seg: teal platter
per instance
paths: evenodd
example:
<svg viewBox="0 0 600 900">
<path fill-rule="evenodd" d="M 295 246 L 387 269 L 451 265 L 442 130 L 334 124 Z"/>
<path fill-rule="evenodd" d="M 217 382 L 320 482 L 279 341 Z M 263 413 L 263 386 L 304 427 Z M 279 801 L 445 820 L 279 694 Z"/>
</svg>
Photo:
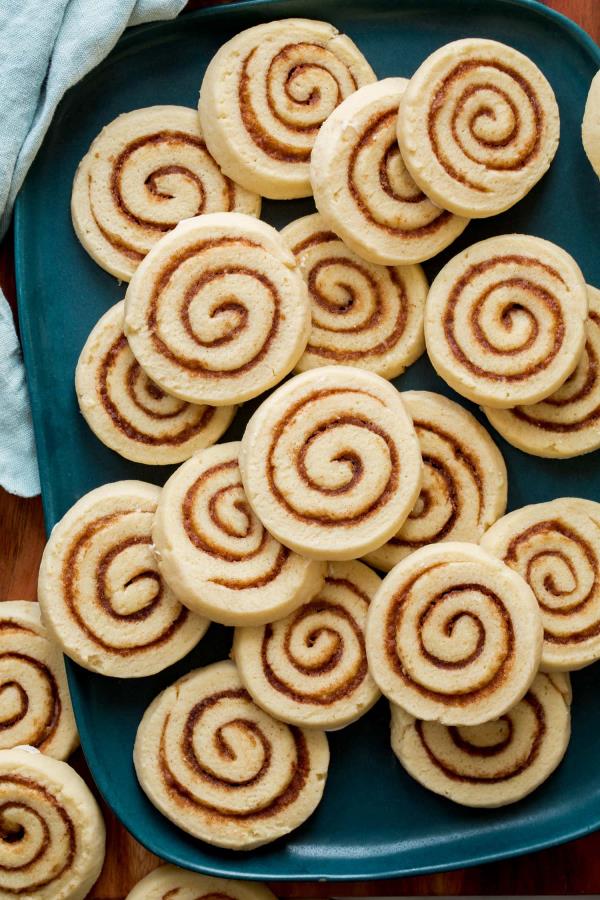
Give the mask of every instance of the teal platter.
<svg viewBox="0 0 600 900">
<path fill-rule="evenodd" d="M 470 243 L 495 234 L 523 231 L 555 241 L 576 257 L 589 283 L 600 286 L 599 232 L 600 184 L 584 156 L 579 129 L 589 83 L 600 66 L 600 49 L 577 26 L 538 3 L 520 0 L 256 0 L 187 14 L 172 22 L 140 27 L 124 36 L 107 60 L 66 95 L 18 199 L 15 234 L 20 323 L 31 394 L 47 529 L 81 496 L 102 483 L 130 477 L 162 484 L 171 470 L 131 464 L 104 447 L 88 429 L 78 410 L 73 385 L 74 367 L 86 337 L 101 314 L 124 295 L 124 287 L 95 265 L 81 248 L 72 230 L 69 208 L 71 185 L 77 164 L 102 126 L 120 113 L 148 105 L 170 103 L 195 106 L 203 70 L 218 47 L 239 30 L 262 21 L 292 16 L 328 19 L 353 38 L 380 76 L 409 76 L 429 53 L 448 41 L 475 34 L 509 43 L 530 56 L 543 70 L 556 92 L 561 114 L 561 143 L 552 169 L 523 202 L 501 216 L 472 223 L 450 249 L 425 266 L 430 279 L 448 258 Z M 542 788 L 519 804 L 498 810 L 464 809 L 424 790 L 403 772 L 389 748 L 389 712 L 383 700 L 359 722 L 330 736 L 332 763 L 323 802 L 307 823 L 287 838 L 247 854 L 214 849 L 184 834 L 154 809 L 136 783 L 131 749 L 140 717 L 158 692 L 191 669 L 228 656 L 231 630 L 212 625 L 204 640 L 184 660 L 156 676 L 141 680 L 110 680 L 68 663 L 69 679 L 84 752 L 99 790 L 129 831 L 150 850 L 169 862 L 214 875 L 266 880 L 360 880 L 429 872 L 500 859 L 565 841 L 600 827 L 600 665 L 574 675 L 573 738 L 564 764 Z M 509 469 L 509 508 L 566 495 L 600 499 L 600 452 L 572 461 L 541 460 L 524 455 L 498 439 Z M 424 357 L 396 382 L 400 389 L 425 388 L 452 395 Z M 264 204 L 263 217 L 278 228 L 313 209 L 309 201 Z M 244 406 L 224 439 L 238 439 L 255 404 Z"/>
</svg>

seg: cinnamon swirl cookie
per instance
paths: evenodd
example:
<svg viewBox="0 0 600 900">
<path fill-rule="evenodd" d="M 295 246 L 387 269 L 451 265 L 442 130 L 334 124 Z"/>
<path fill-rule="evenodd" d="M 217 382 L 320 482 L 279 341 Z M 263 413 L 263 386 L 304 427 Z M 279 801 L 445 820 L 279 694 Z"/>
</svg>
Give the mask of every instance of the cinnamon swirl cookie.
<svg viewBox="0 0 600 900">
<path fill-rule="evenodd" d="M 392 704 L 391 738 L 393 751 L 406 771 L 426 788 L 462 805 L 477 807 L 499 807 L 518 801 L 539 787 L 559 765 L 566 751 L 570 736 L 570 688 L 567 674 L 548 675 L 540 673 L 523 699 L 503 716 L 481 725 L 464 727 L 450 726 L 416 719 L 399 707 Z"/>
<path fill-rule="evenodd" d="M 230 880 L 202 875 L 170 865 L 162 865 L 139 882 L 127 896 L 126 900 L 276 900 L 275 895 L 264 885 L 257 883 Z"/>
<path fill-rule="evenodd" d="M 225 173 L 250 189 L 274 200 L 310 196 L 309 162 L 315 138 L 322 124 L 342 100 L 362 85 L 375 81 L 376 76 L 354 43 L 329 23 L 304 19 L 284 19 L 258 25 L 241 32 L 221 47 L 209 64 L 201 86 L 199 108 L 200 119 L 207 146 Z"/>
<path fill-rule="evenodd" d="M 371 372 L 344 366 L 329 366 L 308 371 L 284 383 L 262 403 L 249 421 L 241 445 L 240 466 L 245 492 L 253 509 L 270 533 L 286 546 L 312 559 L 340 560 L 353 559 L 376 548 L 396 533 L 413 507 L 420 491 L 422 465 L 418 442 L 412 423 L 394 386 Z"/>
<path fill-rule="evenodd" d="M 420 445 L 423 462 L 423 482 L 418 500 L 400 531 L 381 547 L 367 555 L 366 561 L 386 572 L 419 547 L 442 541 L 478 541 L 488 527 L 505 512 L 507 497 L 507 473 L 502 455 L 485 430 L 469 412 L 444 396 L 426 391 L 407 391 L 400 395 L 411 417 Z"/>
<path fill-rule="evenodd" d="M 102 442 L 125 458 L 141 463 L 159 465 L 176 463 L 188 458 L 195 452 L 216 442 L 229 425 L 235 412 L 234 406 L 215 407 L 191 404 L 168 395 L 144 373 L 132 353 L 124 333 L 124 305 L 121 301 L 107 311 L 92 330 L 80 355 L 76 370 L 75 385 L 80 409 L 90 428 Z"/>
<path fill-rule="evenodd" d="M 543 457 L 567 458 L 585 454 L 600 448 L 600 291 L 588 285 L 589 314 L 585 326 L 585 347 L 575 370 L 558 390 L 544 400 L 532 405 L 516 407 L 512 409 L 483 409 L 493 427 L 511 444 L 532 455 Z"/>
<path fill-rule="evenodd" d="M 239 213 L 205 214 L 182 222 L 156 245 L 138 268 L 128 288 L 125 301 L 125 332 L 134 354 L 145 372 L 165 391 L 191 403 L 225 406 L 253 398 L 282 379 L 296 365 L 306 346 L 310 332 L 311 312 L 307 289 L 293 256 L 274 227 Z"/>
<path fill-rule="evenodd" d="M 0 823 L 3 839 L 0 843 L 0 865 L 2 873 L 0 898 L 20 897 L 41 900 L 84 900 L 99 875 L 103 865 L 105 849 L 105 828 L 99 808 L 90 790 L 78 774 L 68 765 L 29 748 L 0 749 Z"/>
<path fill-rule="evenodd" d="M 151 528 L 160 492 L 154 485 L 136 481 L 122 481 L 98 487 L 80 499 L 53 529 L 44 552 L 39 573 L 38 592 L 45 624 L 51 636 L 67 655 L 86 668 L 105 675 L 133 678 L 156 673 L 180 659 L 198 643 L 208 627 L 208 621 L 193 614 L 183 607 L 160 575 L 152 545 Z"/>
<path fill-rule="evenodd" d="M 563 498 L 547 503 L 530 505 L 509 514 L 498 521 L 481 539 L 481 545 L 519 573 L 530 585 L 539 603 L 544 629 L 542 668 L 553 670 L 575 670 L 600 659 L 600 504 L 573 498 Z"/>
<path fill-rule="evenodd" d="M 558 106 L 551 86 L 536 65 L 527 57 L 513 48 L 498 42 L 481 38 L 466 38 L 441 47 L 425 60 L 413 76 L 401 98 L 397 127 L 398 140 L 404 161 L 414 180 L 434 203 L 460 216 L 487 217 L 507 210 L 529 192 L 549 168 L 558 146 L 560 127 Z"/>
<path fill-rule="evenodd" d="M 233 646 L 233 654 L 242 682 L 257 704 L 278 719 L 295 725 L 331 729 L 341 728 L 362 716 L 378 699 L 379 691 L 368 671 L 364 634 L 369 603 L 381 583 L 377 575 L 359 561 L 330 563 L 324 586 L 317 595 L 286 618 L 259 628 L 236 628 Z"/>
<path fill-rule="evenodd" d="M 362 88 L 345 100 L 331 115 L 319 131 L 311 158 L 311 179 L 316 205 L 328 225 L 360 256 L 374 263 L 389 265 L 417 263 L 430 258 L 449 245 L 467 227 L 468 221 L 434 205 L 417 186 L 406 169 L 397 143 L 396 130 L 399 100 L 408 83 L 404 78 L 390 78 Z"/>
<path fill-rule="evenodd" d="M 514 234 L 490 238 L 465 249 L 444 266 L 432 284 L 427 300 L 425 318 L 425 338 L 430 359 L 438 374 L 463 396 L 492 408 L 506 408 L 535 403 L 553 394 L 575 370 L 584 348 L 588 301 L 585 282 L 577 264 L 564 250 L 541 238 Z"/>
<path fill-rule="evenodd" d="M 218 445 L 197 454 L 178 469 L 165 484 L 158 505 L 152 533 L 161 573 L 178 597 L 189 608 L 215 621 L 228 625 L 262 625 L 284 616 L 314 596 L 324 582 L 325 564 L 306 559 L 284 547 L 268 533 L 252 511 L 245 496 L 238 465 L 239 442 Z"/>
<path fill-rule="evenodd" d="M 591 83 L 586 103 L 582 125 L 582 139 L 585 152 L 596 174 L 600 177 L 600 71 L 594 78 Z"/>
<path fill-rule="evenodd" d="M 155 243 L 181 220 L 204 213 L 224 211 L 237 211 L 259 216 L 261 202 L 259 196 L 242 188 L 224 175 L 206 147 L 195 110 L 177 106 L 155 106 L 123 114 L 106 126 L 92 144 L 79 166 L 74 180 L 71 209 L 75 231 L 84 248 L 100 266 L 121 280 L 129 281 L 140 262 Z"/>
<path fill-rule="evenodd" d="M 296 257 L 307 285 L 312 307 L 312 328 L 307 347 L 297 366 L 299 371 L 329 364 L 348 364 L 371 370 L 384 377 L 390 379 L 399 375 L 424 352 L 423 321 L 424 308 L 428 287 L 423 271 L 419 266 L 385 267 L 369 263 L 358 256 L 328 228 L 320 214 L 300 218 L 283 229 L 282 236 Z"/>
<path fill-rule="evenodd" d="M 233 662 L 224 661 L 199 669 L 180 679 L 158 696 L 145 713 L 138 730 L 134 752 L 135 767 L 142 788 L 156 807 L 181 829 L 210 844 L 240 850 L 249 850 L 270 842 L 294 830 L 312 814 L 322 797 L 329 763 L 328 743 L 324 732 L 288 726 L 274 719 L 254 704 L 241 682 Z"/>
<path fill-rule="evenodd" d="M 38 603 L 23 601 L 9 601 L 0 603 L 0 750 L 27 744 L 54 758 L 65 760 L 79 743 L 71 704 L 62 654 L 49 639 L 42 623 Z"/>
<path fill-rule="evenodd" d="M 449 725 L 478 725 L 502 715 L 524 696 L 538 671 L 541 656 L 543 633 L 540 613 L 535 596 L 525 580 L 508 566 L 474 544 L 449 542 L 423 547 L 399 563 L 388 575 L 370 605 L 367 622 L 366 643 L 370 671 L 384 695 L 416 717 Z"/>
</svg>

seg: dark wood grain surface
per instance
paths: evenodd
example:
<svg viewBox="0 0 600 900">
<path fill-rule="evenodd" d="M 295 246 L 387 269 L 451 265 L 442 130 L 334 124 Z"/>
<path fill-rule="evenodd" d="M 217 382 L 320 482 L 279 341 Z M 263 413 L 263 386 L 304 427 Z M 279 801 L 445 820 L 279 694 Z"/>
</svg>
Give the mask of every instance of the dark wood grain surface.
<svg viewBox="0 0 600 900">
<path fill-rule="evenodd" d="M 441 895 L 563 894 L 600 893 L 600 832 L 566 845 L 510 861 L 446 873 L 392 881 L 344 884 L 277 884 L 272 886 L 279 897 L 295 897 Z M 40 498 L 25 500 L 11 496 L 0 489 L 0 599 L 35 599 L 37 572 L 45 539 Z M 108 834 L 107 858 L 101 878 L 90 895 L 90 900 L 122 900 L 137 881 L 157 865 L 157 860 L 143 849 L 125 830 L 108 809 L 104 808 Z M 600 43 L 600 0 L 547 0 L 546 4 L 571 17 Z M 15 302 L 12 238 L 10 231 L 0 248 L 0 282 L 13 307 Z M 74 759 L 75 766 L 92 784 L 80 751 Z M 191 8 L 208 5 L 202 0 L 188 4 Z"/>
</svg>

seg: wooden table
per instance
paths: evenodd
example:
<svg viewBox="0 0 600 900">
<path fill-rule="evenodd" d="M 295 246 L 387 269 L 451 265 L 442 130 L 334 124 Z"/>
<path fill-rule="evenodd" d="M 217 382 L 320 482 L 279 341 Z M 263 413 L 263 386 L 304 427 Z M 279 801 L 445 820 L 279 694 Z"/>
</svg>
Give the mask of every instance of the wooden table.
<svg viewBox="0 0 600 900">
<path fill-rule="evenodd" d="M 370 896 L 508 894 L 557 894 L 600 893 L 600 832 L 566 845 L 510 861 L 435 875 L 380 882 L 341 884 L 275 884 L 273 889 L 281 897 Z M 45 540 L 40 498 L 25 500 L 9 495 L 0 488 L 0 599 L 35 599 L 39 563 Z M 143 849 L 125 830 L 106 806 L 104 812 L 108 830 L 107 858 L 101 877 L 88 900 L 122 900 L 137 881 L 157 865 L 157 860 Z M 569 15 L 600 43 L 600 0 L 545 0 L 545 4 Z M 0 247 L 0 284 L 14 307 L 15 293 L 11 232 Z M 73 760 L 78 770 L 91 782 L 80 751 Z M 201 0 L 190 6 L 208 5 Z"/>
</svg>

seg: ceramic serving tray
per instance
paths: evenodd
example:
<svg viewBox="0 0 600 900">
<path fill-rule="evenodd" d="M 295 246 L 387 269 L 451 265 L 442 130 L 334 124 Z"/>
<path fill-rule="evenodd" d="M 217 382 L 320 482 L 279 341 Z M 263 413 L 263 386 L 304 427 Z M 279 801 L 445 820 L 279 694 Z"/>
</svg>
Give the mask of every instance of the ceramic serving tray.
<svg viewBox="0 0 600 900">
<path fill-rule="evenodd" d="M 204 69 L 217 48 L 239 30 L 261 21 L 297 15 L 330 20 L 353 38 L 380 76 L 409 76 L 429 53 L 446 42 L 473 34 L 508 42 L 531 57 L 550 79 L 561 109 L 561 143 L 551 170 L 525 199 L 504 215 L 470 224 L 456 244 L 425 267 L 430 279 L 450 256 L 479 239 L 507 232 L 526 232 L 555 241 L 576 257 L 589 283 L 600 286 L 598 239 L 600 185 L 584 155 L 579 135 L 587 88 L 600 63 L 600 49 L 574 24 L 530 0 L 281 0 L 255 0 L 186 15 L 173 22 L 135 29 L 123 38 L 108 59 L 66 95 L 19 198 L 16 219 L 16 252 L 21 328 L 33 408 L 47 529 L 83 494 L 103 482 L 135 477 L 162 484 L 170 470 L 128 463 L 102 445 L 89 430 L 78 411 L 73 385 L 74 366 L 86 337 L 101 314 L 124 295 L 124 287 L 92 262 L 74 237 L 69 210 L 71 185 L 77 164 L 102 126 L 120 113 L 147 105 L 170 103 L 195 106 Z M 149 679 L 126 681 L 102 678 L 69 663 L 69 679 L 84 751 L 100 791 L 131 833 L 158 856 L 180 865 L 216 875 L 262 879 L 369 879 L 445 869 L 511 856 L 579 836 L 600 826 L 600 664 L 574 676 L 573 739 L 565 762 L 545 786 L 519 804 L 499 810 L 466 810 L 424 790 L 403 772 L 389 748 L 388 706 L 382 701 L 358 723 L 330 736 L 332 763 L 323 802 L 308 822 L 291 835 L 255 852 L 237 854 L 212 848 L 182 833 L 150 805 L 136 782 L 131 747 L 143 711 L 158 692 L 185 672 L 228 655 L 231 631 L 214 625 L 196 649 L 180 663 Z M 522 454 L 499 440 L 509 471 L 509 509 L 565 494 L 600 499 L 600 452 L 572 461 L 541 460 Z M 396 382 L 400 389 L 425 388 L 451 395 L 424 357 Z M 263 217 L 277 227 L 314 209 L 308 200 L 282 203 L 264 202 Z M 246 404 L 224 439 L 238 439 L 255 404 Z"/>
</svg>

